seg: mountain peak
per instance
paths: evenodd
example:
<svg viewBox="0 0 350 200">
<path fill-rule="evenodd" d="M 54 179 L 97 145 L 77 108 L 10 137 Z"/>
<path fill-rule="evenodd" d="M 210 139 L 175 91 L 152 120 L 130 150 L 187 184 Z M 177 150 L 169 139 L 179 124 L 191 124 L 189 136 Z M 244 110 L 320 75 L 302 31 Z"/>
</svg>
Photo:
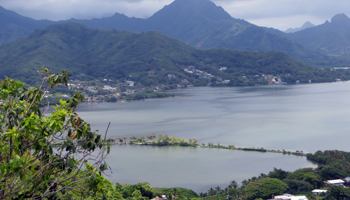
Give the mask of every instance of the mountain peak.
<svg viewBox="0 0 350 200">
<path fill-rule="evenodd" d="M 302 25 L 301 29 L 304 29 L 314 27 L 315 25 L 308 21 L 307 21 Z"/>
<path fill-rule="evenodd" d="M 344 14 L 338 14 L 334 16 L 331 20 L 332 25 L 333 24 L 344 23 L 349 23 L 350 21 L 349 17 L 347 16 L 343 13 Z"/>
<path fill-rule="evenodd" d="M 170 16 L 174 17 L 175 15 L 179 18 L 188 19 L 188 17 L 196 17 L 203 18 L 216 21 L 219 20 L 232 20 L 232 18 L 222 7 L 214 5 L 216 4 L 209 0 L 176 0 L 170 4 L 166 6 L 162 9 L 154 14 L 151 18 L 163 16 L 165 17 Z"/>
<path fill-rule="evenodd" d="M 307 21 L 299 28 L 290 28 L 285 31 L 287 33 L 292 33 L 303 30 L 309 28 L 314 27 L 315 25 L 308 21 Z"/>
</svg>

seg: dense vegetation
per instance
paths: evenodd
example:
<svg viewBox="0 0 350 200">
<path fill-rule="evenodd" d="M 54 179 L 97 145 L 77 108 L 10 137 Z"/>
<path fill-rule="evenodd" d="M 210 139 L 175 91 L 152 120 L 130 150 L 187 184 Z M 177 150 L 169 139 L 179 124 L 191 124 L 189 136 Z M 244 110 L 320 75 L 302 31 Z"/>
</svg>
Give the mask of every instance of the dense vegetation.
<svg viewBox="0 0 350 200">
<path fill-rule="evenodd" d="M 103 160 L 109 152 L 109 146 L 100 135 L 90 129 L 90 125 L 78 116 L 75 110 L 82 98 L 80 93 L 73 94 L 68 101 L 61 100 L 53 112 L 49 115 L 39 108 L 40 102 L 44 100 L 44 93 L 60 84 L 67 85 L 69 76 L 64 70 L 61 74 L 54 74 L 44 68 L 43 85 L 30 89 L 23 83 L 9 79 L 4 79 L 0 84 L 0 125 L 1 129 L 0 136 L 0 199 L 56 199 L 67 194 L 73 194 L 82 198 L 104 193 L 104 186 L 111 184 L 101 175 L 107 168 L 107 164 Z M 96 150 L 97 154 L 91 154 Z"/>
<path fill-rule="evenodd" d="M 262 28 L 254 25 L 244 20 L 232 18 L 229 14 L 209 0 L 176 0 L 147 19 L 129 18 L 122 14 L 116 13 L 113 16 L 100 19 L 84 20 L 79 20 L 73 19 L 66 21 L 55 22 L 44 20 L 39 21 L 24 17 L 10 11 L 4 9 L 0 9 L 2 16 L 0 20 L 3 24 L 0 28 L 0 32 L 4 34 L 0 39 L 0 43 L 4 43 L 15 40 L 25 35 L 28 35 L 38 28 L 44 28 L 51 24 L 71 22 L 77 22 L 85 24 L 92 28 L 96 28 L 114 30 L 128 30 L 138 32 L 157 31 L 166 35 L 184 42 L 192 46 L 204 49 L 215 48 L 224 48 L 254 51 L 281 51 L 311 65 L 324 67 L 347 66 L 350 60 L 341 60 L 335 57 L 330 57 L 304 47 L 304 44 L 308 47 L 315 44 L 319 46 L 314 50 L 320 50 L 324 53 L 329 53 L 320 48 L 325 46 L 327 51 L 346 51 L 348 45 L 346 32 L 332 33 L 333 37 L 329 37 L 329 31 L 323 29 L 315 31 L 311 34 L 302 35 L 299 37 L 290 37 L 282 32 L 275 29 Z"/>
<path fill-rule="evenodd" d="M 334 169 L 338 169 L 337 171 L 329 172 L 326 173 L 344 173 L 342 175 L 346 174 L 350 174 L 350 153 L 348 152 L 333 150 L 323 151 L 317 151 L 316 153 L 312 154 L 307 154 L 307 158 L 310 160 L 326 166 L 330 166 L 332 168 L 324 168 L 324 170 Z"/>
<path fill-rule="evenodd" d="M 251 52 L 222 49 L 208 50 L 198 50 L 185 44 L 156 32 L 136 33 L 124 31 L 93 30 L 81 24 L 70 23 L 51 26 L 43 30 L 39 30 L 30 36 L 0 47 L 0 64 L 5 67 L 0 69 L 2 76 L 19 79 L 29 84 L 39 83 L 37 72 L 39 66 L 49 66 L 56 71 L 63 69 L 69 70 L 74 79 L 89 80 L 96 78 L 105 78 L 123 82 L 127 80 L 134 81 L 140 85 L 148 87 L 159 85 L 175 86 L 185 80 L 196 86 L 206 85 L 221 86 L 243 86 L 267 84 L 267 80 L 263 75 L 279 76 L 285 83 L 295 83 L 298 79 L 301 83 L 314 82 L 330 82 L 340 78 L 347 81 L 350 76 L 349 71 L 331 71 L 326 69 L 314 68 L 302 63 L 283 53 L 277 52 Z M 216 76 L 211 78 L 188 73 L 183 70 L 190 66 L 194 66 L 197 70 Z M 229 84 L 222 84 L 222 80 L 230 80 Z M 227 70 L 218 70 L 222 67 L 227 67 Z M 169 74 L 174 75 L 169 78 Z"/>
<path fill-rule="evenodd" d="M 126 99 L 129 100 L 140 100 L 152 98 L 161 98 L 170 97 L 174 97 L 175 95 L 167 93 L 163 93 L 155 92 L 154 90 L 150 89 L 149 89 L 142 92 L 132 95 L 128 95 Z"/>
</svg>

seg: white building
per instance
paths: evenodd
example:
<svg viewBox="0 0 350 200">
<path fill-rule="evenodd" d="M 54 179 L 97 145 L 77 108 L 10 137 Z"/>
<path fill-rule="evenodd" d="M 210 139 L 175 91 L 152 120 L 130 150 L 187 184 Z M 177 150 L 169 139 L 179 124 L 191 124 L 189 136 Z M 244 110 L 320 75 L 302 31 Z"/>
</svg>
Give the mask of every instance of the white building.
<svg viewBox="0 0 350 200">
<path fill-rule="evenodd" d="M 134 86 L 135 82 L 134 84 L 134 81 L 126 81 L 126 83 L 130 86 Z"/>
<path fill-rule="evenodd" d="M 339 179 L 334 179 L 336 180 L 327 180 L 326 183 L 332 185 L 343 185 L 345 182 L 343 180 Z"/>
<path fill-rule="evenodd" d="M 285 194 L 283 195 L 279 195 L 274 197 L 274 200 L 307 200 L 309 199 L 305 196 L 294 196 L 290 194 Z"/>
<path fill-rule="evenodd" d="M 313 191 L 312 189 L 312 193 L 316 195 L 318 195 L 322 193 L 327 193 L 327 190 L 314 189 Z"/>
</svg>

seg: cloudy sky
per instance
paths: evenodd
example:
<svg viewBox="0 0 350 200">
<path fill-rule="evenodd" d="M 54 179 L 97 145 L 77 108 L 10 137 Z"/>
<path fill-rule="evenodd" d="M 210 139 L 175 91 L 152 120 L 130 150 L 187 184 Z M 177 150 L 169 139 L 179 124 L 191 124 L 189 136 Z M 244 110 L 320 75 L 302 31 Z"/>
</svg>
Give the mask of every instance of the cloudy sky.
<svg viewBox="0 0 350 200">
<path fill-rule="evenodd" d="M 337 14 L 344 13 L 350 17 L 350 4 L 349 0 L 212 0 L 216 5 L 221 6 L 234 18 L 244 19 L 256 25 L 276 28 L 283 31 L 290 28 L 300 27 L 306 20 L 316 25 L 321 24 L 330 19 Z M 106 17 L 113 15 L 115 12 L 122 13 L 130 17 L 147 18 L 166 5 L 170 4 L 173 0 L 0 0 L 0 5 L 7 9 L 14 11 L 22 15 L 37 19 L 61 20 L 73 18 L 82 19 L 86 19 Z"/>
</svg>

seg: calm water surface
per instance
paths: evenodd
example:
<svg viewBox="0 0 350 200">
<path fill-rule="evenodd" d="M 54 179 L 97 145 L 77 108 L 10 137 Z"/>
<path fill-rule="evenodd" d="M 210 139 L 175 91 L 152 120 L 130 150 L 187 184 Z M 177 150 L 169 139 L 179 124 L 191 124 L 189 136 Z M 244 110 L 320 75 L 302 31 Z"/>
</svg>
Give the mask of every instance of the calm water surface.
<svg viewBox="0 0 350 200">
<path fill-rule="evenodd" d="M 175 94 L 186 95 L 186 97 L 180 97 L 120 103 L 81 104 L 78 109 L 78 113 L 96 129 L 104 133 L 109 121 L 111 125 L 108 136 L 124 136 L 157 134 L 180 137 L 185 139 L 194 138 L 199 139 L 198 143 L 218 143 L 226 145 L 231 144 L 240 147 L 263 147 L 269 149 L 284 149 L 289 151 L 302 150 L 306 152 L 334 149 L 350 151 L 349 143 L 350 139 L 350 82 L 337 83 L 283 86 L 275 86 L 232 88 L 212 88 L 208 87 L 183 89 L 170 91 Z M 282 168 L 290 171 L 303 167 L 314 166 L 304 158 L 277 154 L 267 154 L 255 152 L 245 152 L 213 149 L 166 147 L 113 146 L 109 161 L 113 168 L 112 181 L 136 183 L 142 181 L 150 182 L 152 186 L 164 186 L 169 187 L 178 186 L 191 188 L 198 192 L 205 192 L 209 187 L 222 186 L 227 186 L 230 180 L 238 181 L 270 171 L 274 167 Z"/>
</svg>

